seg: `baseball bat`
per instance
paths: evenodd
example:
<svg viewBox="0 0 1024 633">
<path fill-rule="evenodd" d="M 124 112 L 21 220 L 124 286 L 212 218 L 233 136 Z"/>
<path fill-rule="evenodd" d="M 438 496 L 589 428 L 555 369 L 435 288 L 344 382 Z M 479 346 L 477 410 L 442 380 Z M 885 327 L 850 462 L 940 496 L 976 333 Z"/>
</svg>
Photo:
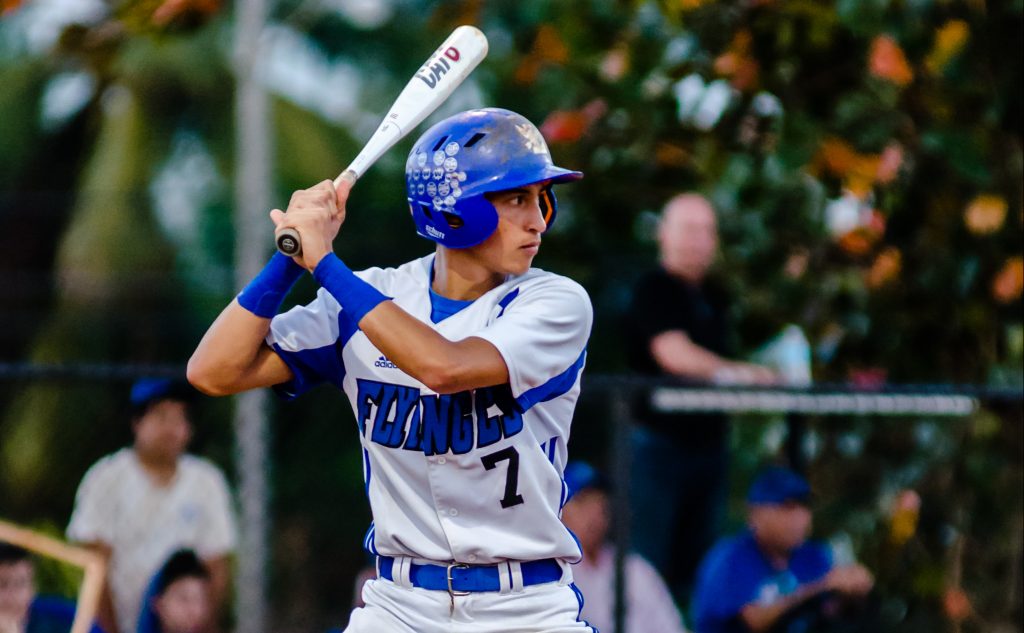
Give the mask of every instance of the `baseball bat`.
<svg viewBox="0 0 1024 633">
<path fill-rule="evenodd" d="M 394 102 L 379 126 L 353 161 L 334 181 L 335 188 L 344 180 L 355 182 L 383 154 L 427 117 L 456 89 L 488 53 L 488 43 L 486 37 L 480 30 L 472 26 L 458 26 L 411 78 Z M 301 242 L 298 232 L 291 228 L 283 228 L 275 231 L 275 241 L 279 252 L 289 256 L 301 255 Z"/>
</svg>

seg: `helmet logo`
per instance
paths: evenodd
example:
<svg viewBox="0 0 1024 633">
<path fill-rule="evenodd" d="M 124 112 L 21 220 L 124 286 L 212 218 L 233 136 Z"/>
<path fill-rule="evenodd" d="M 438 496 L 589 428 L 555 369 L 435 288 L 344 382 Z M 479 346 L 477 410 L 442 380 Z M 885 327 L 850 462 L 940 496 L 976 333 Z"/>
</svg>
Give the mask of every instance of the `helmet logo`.
<svg viewBox="0 0 1024 633">
<path fill-rule="evenodd" d="M 539 130 L 528 122 L 523 123 L 517 123 L 515 127 L 528 151 L 535 154 L 549 155 L 549 150 Z"/>
<path fill-rule="evenodd" d="M 432 225 L 428 224 L 425 228 L 429 236 L 438 239 L 444 239 L 445 237 L 444 232 L 438 230 Z"/>
</svg>

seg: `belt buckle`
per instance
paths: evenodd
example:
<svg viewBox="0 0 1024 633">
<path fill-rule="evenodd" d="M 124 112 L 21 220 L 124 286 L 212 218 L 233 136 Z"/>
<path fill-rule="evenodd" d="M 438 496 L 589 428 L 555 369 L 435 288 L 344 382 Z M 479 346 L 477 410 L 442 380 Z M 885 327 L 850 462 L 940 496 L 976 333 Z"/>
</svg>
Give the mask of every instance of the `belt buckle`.
<svg viewBox="0 0 1024 633">
<path fill-rule="evenodd" d="M 450 599 L 450 615 L 454 614 L 455 602 L 454 598 L 457 596 L 466 596 L 471 593 L 467 591 L 455 591 L 453 588 L 453 578 L 452 573 L 453 569 L 467 569 L 471 567 L 469 565 L 453 562 L 448 564 L 446 569 L 447 589 Z"/>
<path fill-rule="evenodd" d="M 470 565 L 453 562 L 448 564 L 446 570 L 447 586 L 447 590 L 450 596 L 465 596 L 471 593 L 468 591 L 457 591 L 453 589 L 453 578 L 452 573 L 454 569 L 469 569 Z"/>
</svg>

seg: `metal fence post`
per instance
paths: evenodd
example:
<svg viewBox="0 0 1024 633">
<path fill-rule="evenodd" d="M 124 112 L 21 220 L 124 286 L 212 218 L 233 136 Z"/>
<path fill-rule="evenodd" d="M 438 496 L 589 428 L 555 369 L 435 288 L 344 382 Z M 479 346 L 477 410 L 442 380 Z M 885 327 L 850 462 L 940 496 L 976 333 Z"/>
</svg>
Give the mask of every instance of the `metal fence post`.
<svg viewBox="0 0 1024 633">
<path fill-rule="evenodd" d="M 626 597 L 625 559 L 629 551 L 630 502 L 629 497 L 631 463 L 632 459 L 630 438 L 632 425 L 632 416 L 629 391 L 620 385 L 609 389 L 609 396 L 611 400 L 612 424 L 611 462 L 614 475 L 614 485 L 612 509 L 613 515 L 615 551 L 614 617 L 615 629 L 618 633 L 627 633 L 626 616 L 628 607 Z"/>
<path fill-rule="evenodd" d="M 263 633 L 268 630 L 266 601 L 269 518 L 268 511 L 266 390 L 255 390 L 236 396 L 234 425 L 237 460 L 238 487 L 240 506 L 239 535 L 235 583 L 235 615 L 237 633 Z"/>
<path fill-rule="evenodd" d="M 807 421 L 805 416 L 797 413 L 788 413 L 786 417 L 787 434 L 784 448 L 789 468 L 806 475 L 808 466 L 804 446 L 804 442 L 807 435 Z"/>
<path fill-rule="evenodd" d="M 240 288 L 259 272 L 264 264 L 272 238 L 266 214 L 270 207 L 271 188 L 269 99 L 256 74 L 261 54 L 261 40 L 267 16 L 267 0 L 245 0 L 236 4 L 236 27 L 233 62 L 237 78 L 236 97 L 235 257 L 236 287 Z M 241 514 L 235 585 L 237 633 L 264 633 L 267 629 L 267 560 L 269 525 L 268 512 L 266 391 L 251 391 L 236 397 L 234 424 L 236 443 Z"/>
</svg>

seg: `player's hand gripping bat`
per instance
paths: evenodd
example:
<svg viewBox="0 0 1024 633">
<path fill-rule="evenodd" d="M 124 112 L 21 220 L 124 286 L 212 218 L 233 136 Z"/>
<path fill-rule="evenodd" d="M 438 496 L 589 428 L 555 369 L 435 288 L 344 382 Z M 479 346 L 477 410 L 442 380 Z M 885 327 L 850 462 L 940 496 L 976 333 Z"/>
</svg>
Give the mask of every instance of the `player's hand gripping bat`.
<svg viewBox="0 0 1024 633">
<path fill-rule="evenodd" d="M 353 161 L 334 181 L 336 188 L 343 179 L 355 182 L 382 155 L 434 111 L 463 81 L 488 53 L 488 43 L 484 33 L 472 26 L 464 25 L 456 28 L 411 79 L 396 99 L 380 125 Z M 291 228 L 280 228 L 275 233 L 275 239 L 278 250 L 289 257 L 301 255 L 301 242 L 298 232 Z"/>
</svg>

